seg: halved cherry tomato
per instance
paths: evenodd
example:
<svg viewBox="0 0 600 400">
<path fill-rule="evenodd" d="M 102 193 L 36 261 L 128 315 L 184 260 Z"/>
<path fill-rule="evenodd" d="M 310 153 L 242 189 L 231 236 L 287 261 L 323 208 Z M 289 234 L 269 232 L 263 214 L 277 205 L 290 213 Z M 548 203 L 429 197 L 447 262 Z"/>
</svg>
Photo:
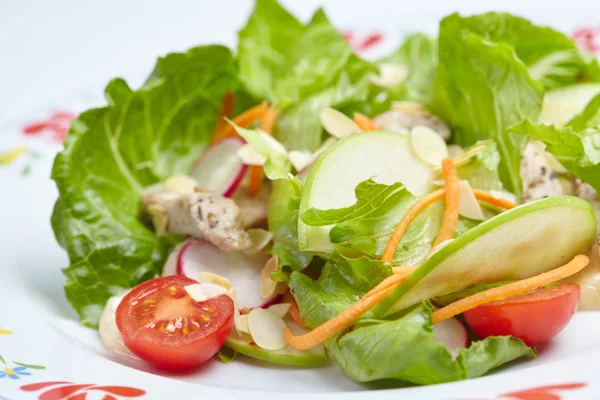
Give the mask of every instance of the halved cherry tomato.
<svg viewBox="0 0 600 400">
<path fill-rule="evenodd" d="M 152 279 L 136 286 L 123 299 L 116 311 L 116 321 L 125 345 L 138 357 L 158 367 L 173 371 L 191 368 L 201 364 L 215 355 L 225 342 L 232 328 L 234 317 L 234 304 L 231 298 L 225 295 L 202 302 L 196 302 L 185 291 L 184 286 L 199 283 L 186 277 L 176 275 Z"/>
<path fill-rule="evenodd" d="M 579 285 L 572 283 L 565 283 L 541 288 L 502 300 L 482 305 L 464 313 L 465 320 L 472 329 L 481 337 L 509 335 L 522 339 L 530 347 L 547 341 L 559 333 L 568 323 L 577 309 L 580 291 Z"/>
</svg>

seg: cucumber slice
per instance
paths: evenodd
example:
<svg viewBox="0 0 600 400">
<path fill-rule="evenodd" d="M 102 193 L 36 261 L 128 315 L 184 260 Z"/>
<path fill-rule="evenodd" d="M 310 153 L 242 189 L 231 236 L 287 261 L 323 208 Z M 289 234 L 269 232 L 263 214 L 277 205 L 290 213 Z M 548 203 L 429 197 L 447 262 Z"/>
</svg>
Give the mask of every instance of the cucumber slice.
<svg viewBox="0 0 600 400">
<path fill-rule="evenodd" d="M 236 335 L 232 334 L 228 339 L 225 346 L 241 354 L 260 360 L 277 364 L 293 366 L 306 367 L 318 366 L 324 364 L 327 360 L 324 351 L 323 346 L 318 346 L 312 349 L 305 351 L 296 350 L 288 346 L 280 350 L 266 350 L 261 348 L 254 344 L 252 344 Z"/>
<path fill-rule="evenodd" d="M 328 209 L 347 207 L 356 202 L 354 191 L 358 184 L 370 178 L 379 183 L 390 184 L 401 181 L 415 196 L 422 196 L 430 190 L 432 174 L 432 168 L 415 156 L 411 149 L 408 135 L 385 131 L 354 134 L 341 140 L 326 151 L 313 166 L 303 189 L 300 207 L 300 215 L 311 208 Z M 321 227 L 306 226 L 300 219 L 298 226 L 299 248 L 303 250 L 331 252 L 335 248 L 328 236 L 331 226 Z"/>
<path fill-rule="evenodd" d="M 460 236 L 434 254 L 399 286 L 377 307 L 377 311 L 388 315 L 416 304 L 423 300 L 463 290 L 476 283 L 488 283 L 506 280 L 517 280 L 534 276 L 565 264 L 578 254 L 586 253 L 594 242 L 596 231 L 596 220 L 592 206 L 586 200 L 569 196 L 561 196 L 544 199 L 514 208 L 484 222 Z"/>
<path fill-rule="evenodd" d="M 582 112 L 588 104 L 596 95 L 600 94 L 600 83 L 580 83 L 549 91 L 545 94 L 540 118 L 540 122 L 558 126 L 563 126 L 567 123 L 574 117 Z"/>
</svg>

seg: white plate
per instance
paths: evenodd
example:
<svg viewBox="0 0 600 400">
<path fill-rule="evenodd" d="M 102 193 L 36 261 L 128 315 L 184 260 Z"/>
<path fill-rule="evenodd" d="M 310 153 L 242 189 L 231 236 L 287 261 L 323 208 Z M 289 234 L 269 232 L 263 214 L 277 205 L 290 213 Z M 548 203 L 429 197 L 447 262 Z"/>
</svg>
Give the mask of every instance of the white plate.
<svg viewBox="0 0 600 400">
<path fill-rule="evenodd" d="M 597 367 L 600 356 L 600 313 L 579 312 L 567 329 L 548 345 L 540 348 L 538 357 L 532 361 L 518 362 L 479 379 L 425 387 L 393 388 L 393 383 L 361 385 L 346 378 L 334 364 L 318 369 L 296 369 L 264 364 L 241 356 L 233 363 L 225 365 L 215 360 L 190 373 L 182 375 L 167 375 L 144 364 L 110 354 L 102 348 L 96 332 L 79 325 L 75 314 L 65 300 L 62 287 L 64 278 L 60 271 L 68 262 L 66 255 L 56 243 L 51 230 L 49 219 L 57 193 L 49 174 L 54 155 L 62 146 L 50 130 L 27 136 L 21 131 L 25 125 L 46 120 L 58 109 L 76 113 L 90 106 L 102 104 L 100 87 L 60 99 L 53 104 L 34 110 L 0 129 L 0 152 L 24 145 L 31 151 L 9 165 L 0 168 L 0 334 L 0 400 L 33 399 L 146 399 L 201 398 L 212 395 L 222 398 L 275 399 L 285 394 L 286 398 L 305 398 L 308 393 L 315 398 L 394 398 L 450 400 L 500 399 L 547 400 L 600 398 L 600 371 Z M 347 21 L 341 26 L 354 26 L 351 42 L 359 48 L 370 37 L 375 44 L 364 52 L 371 57 L 385 53 L 398 45 L 402 33 L 415 29 L 435 30 L 436 20 L 447 11 L 415 12 L 403 17 L 400 6 L 387 9 L 381 21 L 368 19 L 363 27 L 356 24 L 361 18 L 356 7 L 349 7 L 346 15 L 333 16 L 334 21 Z M 583 10 L 552 10 L 547 8 L 523 9 L 521 14 L 571 32 L 590 22 L 590 16 Z M 599 31 L 595 44 L 600 45 Z M 595 24 L 600 27 L 600 17 Z"/>
</svg>

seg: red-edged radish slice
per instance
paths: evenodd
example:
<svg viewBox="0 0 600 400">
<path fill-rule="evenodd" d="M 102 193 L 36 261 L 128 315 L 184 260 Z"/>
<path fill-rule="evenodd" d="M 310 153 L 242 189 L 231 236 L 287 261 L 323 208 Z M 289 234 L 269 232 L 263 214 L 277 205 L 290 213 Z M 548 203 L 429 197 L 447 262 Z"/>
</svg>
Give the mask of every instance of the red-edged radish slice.
<svg viewBox="0 0 600 400">
<path fill-rule="evenodd" d="M 177 255 L 170 256 L 164 270 L 163 275 L 171 271 L 195 280 L 199 279 L 199 273 L 209 273 L 218 275 L 230 281 L 235 293 L 236 301 L 239 309 L 247 308 L 252 309 L 257 307 L 266 308 L 282 301 L 283 297 L 278 291 L 267 299 L 261 298 L 261 272 L 269 257 L 261 252 L 253 255 L 248 255 L 241 252 L 225 252 L 220 250 L 212 244 L 200 239 L 189 239 L 178 246 L 175 250 Z"/>
<path fill-rule="evenodd" d="M 450 318 L 433 325 L 434 334 L 437 340 L 446 346 L 450 353 L 456 358 L 460 349 L 468 347 L 469 343 L 468 332 L 464 325 L 456 318 Z"/>
<path fill-rule="evenodd" d="M 199 187 L 203 190 L 214 193 L 220 194 L 226 197 L 230 197 L 242 181 L 247 170 L 248 166 L 244 164 L 237 154 L 240 149 L 247 143 L 239 137 L 232 137 L 220 141 L 211 146 L 200 158 L 195 164 L 190 173 L 190 174 L 197 182 Z"/>
</svg>

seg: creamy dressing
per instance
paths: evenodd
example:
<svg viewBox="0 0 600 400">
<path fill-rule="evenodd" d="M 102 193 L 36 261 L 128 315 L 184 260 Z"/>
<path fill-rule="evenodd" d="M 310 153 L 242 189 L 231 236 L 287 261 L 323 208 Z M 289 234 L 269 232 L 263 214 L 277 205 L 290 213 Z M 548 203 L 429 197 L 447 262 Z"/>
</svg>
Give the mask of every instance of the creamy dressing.
<svg viewBox="0 0 600 400">
<path fill-rule="evenodd" d="M 116 323 L 116 310 L 126 293 L 111 297 L 106 304 L 99 323 L 99 332 L 101 341 L 105 348 L 112 352 L 134 358 L 137 358 L 124 344 L 122 337 Z"/>
</svg>

